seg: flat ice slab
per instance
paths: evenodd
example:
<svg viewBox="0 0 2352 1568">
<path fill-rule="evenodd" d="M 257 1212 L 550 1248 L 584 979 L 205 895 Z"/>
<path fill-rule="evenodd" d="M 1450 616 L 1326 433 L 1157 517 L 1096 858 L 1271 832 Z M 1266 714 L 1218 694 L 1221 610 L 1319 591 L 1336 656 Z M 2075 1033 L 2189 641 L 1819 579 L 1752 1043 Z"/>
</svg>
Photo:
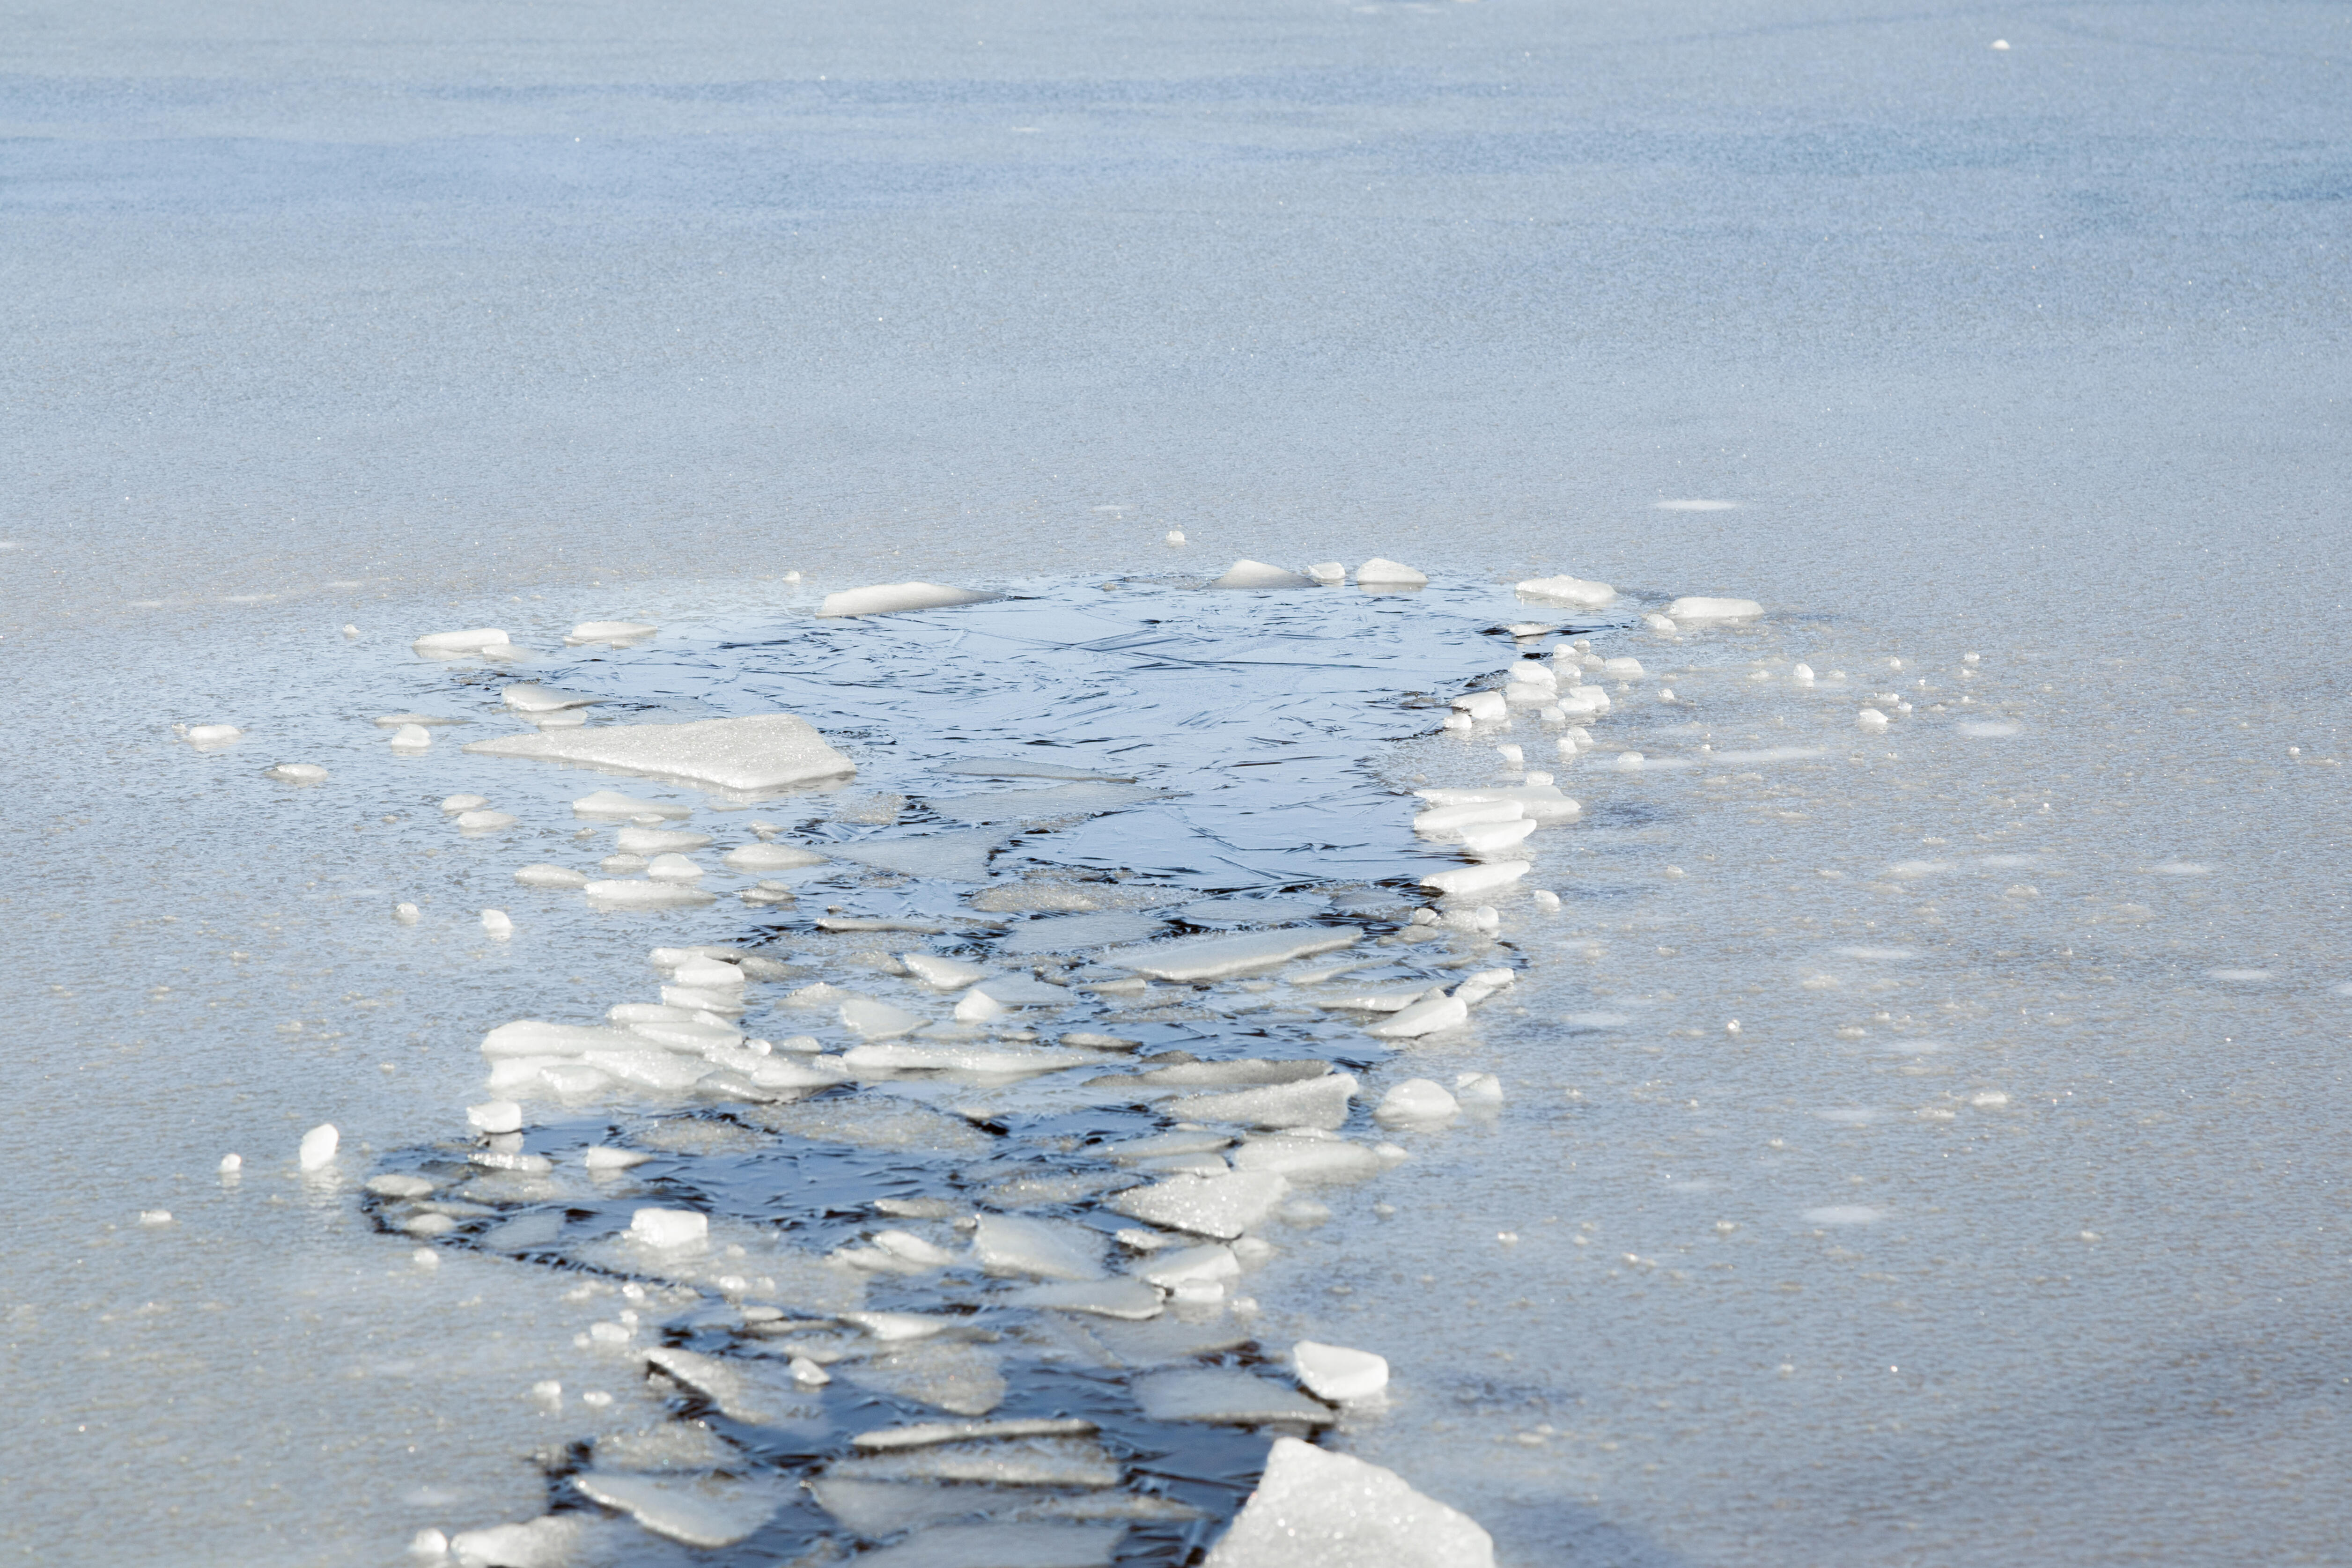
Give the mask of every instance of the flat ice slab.
<svg viewBox="0 0 2352 1568">
<path fill-rule="evenodd" d="M 1516 586 L 1519 594 L 1582 608 L 1599 608 L 1607 606 L 1616 599 L 1616 591 L 1609 584 L 1563 575 L 1522 581 Z"/>
<path fill-rule="evenodd" d="M 691 1547 L 717 1548 L 733 1545 L 753 1535 L 773 1514 L 780 1500 L 774 1491 L 754 1483 L 715 1477 L 664 1476 L 593 1469 L 573 1477 L 578 1490 L 600 1504 L 629 1513 L 647 1531 Z"/>
<path fill-rule="evenodd" d="M 1754 600 L 1733 598 L 1683 597 L 1673 601 L 1665 612 L 1669 618 L 1680 622 L 1746 619 L 1760 616 L 1764 608 Z"/>
<path fill-rule="evenodd" d="M 1155 1420 L 1251 1425 L 1280 1420 L 1326 1424 L 1333 1418 L 1333 1410 L 1311 1396 L 1237 1369 L 1181 1369 L 1149 1375 L 1138 1381 L 1135 1391 L 1146 1415 Z M 1350 1557 L 1335 1555 L 1313 1560 L 1317 1564 L 1385 1561 L 1378 1556 Z"/>
<path fill-rule="evenodd" d="M 1208 1568 L 1321 1568 L 1342 1563 L 1381 1564 L 1381 1568 L 1493 1568 L 1492 1539 L 1468 1517 L 1414 1490 L 1393 1471 L 1290 1437 L 1276 1438 L 1260 1483 L 1236 1521 L 1206 1559 Z"/>
<path fill-rule="evenodd" d="M 1198 937 L 1112 949 L 1099 956 L 1102 963 L 1154 977 L 1180 981 L 1216 978 L 1352 946 L 1362 932 L 1354 926 L 1301 926 L 1238 935 Z"/>
<path fill-rule="evenodd" d="M 674 724 L 622 725 L 499 737 L 467 744 L 467 752 L 542 759 L 737 790 L 758 790 L 854 776 L 856 766 L 803 720 L 784 713 Z"/>
<path fill-rule="evenodd" d="M 1412 568 L 1383 558 L 1373 558 L 1358 568 L 1356 578 L 1359 587 L 1415 587 L 1425 586 L 1428 581 L 1426 575 Z"/>
<path fill-rule="evenodd" d="M 638 622 L 614 621 L 583 622 L 575 626 L 563 639 L 567 646 L 577 646 L 599 643 L 623 644 L 654 635 L 659 630 L 655 624 Z"/>
<path fill-rule="evenodd" d="M 870 586 L 828 594 L 817 611 L 821 617 L 842 617 L 924 610 L 985 601 L 997 596 L 989 593 L 919 581 L 905 583 Z"/>
<path fill-rule="evenodd" d="M 1247 559 L 1235 561 L 1223 576 L 1209 584 L 1212 589 L 1288 589 L 1312 586 L 1311 579 L 1287 570 Z"/>
</svg>

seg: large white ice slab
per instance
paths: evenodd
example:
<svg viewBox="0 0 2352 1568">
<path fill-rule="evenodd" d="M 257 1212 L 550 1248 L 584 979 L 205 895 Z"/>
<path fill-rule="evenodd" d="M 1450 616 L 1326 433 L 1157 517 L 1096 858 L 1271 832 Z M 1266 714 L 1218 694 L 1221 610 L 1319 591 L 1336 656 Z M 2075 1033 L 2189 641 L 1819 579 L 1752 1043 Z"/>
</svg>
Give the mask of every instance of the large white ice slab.
<svg viewBox="0 0 2352 1568">
<path fill-rule="evenodd" d="M 989 593 L 918 581 L 905 583 L 870 586 L 831 593 L 823 601 L 817 613 L 822 617 L 844 617 L 940 608 L 982 601 L 997 597 Z"/>
<path fill-rule="evenodd" d="M 1392 1471 L 1286 1437 L 1276 1440 L 1261 1481 L 1234 1523 L 1208 1556 L 1206 1568 L 1329 1568 L 1336 1564 L 1379 1564 L 1381 1568 L 1493 1568 L 1492 1538 L 1466 1516 L 1416 1491 Z"/>
<path fill-rule="evenodd" d="M 1102 963 L 1159 978 L 1181 981 L 1217 978 L 1350 946 L 1362 935 L 1353 926 L 1301 926 L 1230 936 L 1204 936 L 1113 949 L 1099 956 Z"/>
<path fill-rule="evenodd" d="M 1609 584 L 1563 575 L 1522 581 L 1516 586 L 1519 594 L 1582 608 L 1602 608 L 1613 602 L 1617 591 Z"/>
<path fill-rule="evenodd" d="M 758 790 L 854 776 L 856 765 L 830 746 L 814 727 L 793 715 L 772 714 L 675 724 L 618 725 L 497 737 L 467 745 L 468 753 L 535 758 L 738 790 Z"/>
</svg>

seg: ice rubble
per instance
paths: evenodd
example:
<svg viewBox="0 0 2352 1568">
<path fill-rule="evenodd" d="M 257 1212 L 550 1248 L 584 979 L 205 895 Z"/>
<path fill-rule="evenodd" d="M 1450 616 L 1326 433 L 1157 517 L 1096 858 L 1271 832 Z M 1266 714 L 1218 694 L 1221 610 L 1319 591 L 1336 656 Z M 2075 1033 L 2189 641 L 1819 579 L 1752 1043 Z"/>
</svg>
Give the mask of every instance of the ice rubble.
<svg viewBox="0 0 2352 1568">
<path fill-rule="evenodd" d="M 1244 558 L 1235 560 L 1226 572 L 1207 586 L 1215 589 L 1292 589 L 1312 586 L 1312 580 L 1307 577 L 1285 569 Z"/>
<path fill-rule="evenodd" d="M 933 609 L 985 601 L 997 597 L 989 593 L 919 581 L 871 586 L 829 593 L 824 600 L 817 612 L 820 617 L 845 617 Z"/>
<path fill-rule="evenodd" d="M 1564 575 L 1522 581 L 1516 586 L 1519 594 L 1581 608 L 1603 608 L 1614 601 L 1617 591 L 1609 584 Z"/>
<path fill-rule="evenodd" d="M 1277 1437 L 1256 1490 L 1206 1560 L 1207 1568 L 1333 1568 L 1341 1564 L 1400 1568 L 1493 1568 L 1492 1538 L 1466 1516 L 1419 1493 L 1391 1470 L 1290 1437 Z"/>
<path fill-rule="evenodd" d="M 671 724 L 615 725 L 592 729 L 497 737 L 467 745 L 467 752 L 562 762 L 737 790 L 763 790 L 854 776 L 855 766 L 804 721 L 785 713 Z"/>
</svg>

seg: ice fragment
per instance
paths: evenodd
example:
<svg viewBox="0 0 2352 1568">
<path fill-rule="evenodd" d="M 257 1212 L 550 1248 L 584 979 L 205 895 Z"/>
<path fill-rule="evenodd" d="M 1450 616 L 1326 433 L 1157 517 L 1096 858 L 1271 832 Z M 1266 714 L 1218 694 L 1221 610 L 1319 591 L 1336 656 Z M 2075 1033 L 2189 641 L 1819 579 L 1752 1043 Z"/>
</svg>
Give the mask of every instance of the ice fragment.
<svg viewBox="0 0 2352 1568">
<path fill-rule="evenodd" d="M 761 790 L 851 776 L 856 765 L 834 748 L 807 723 L 789 714 L 772 714 L 674 724 L 614 725 L 594 729 L 499 737 L 468 744 L 467 752 L 563 762 L 740 790 Z"/>
<path fill-rule="evenodd" d="M 1466 1516 L 1415 1491 L 1392 1471 L 1289 1437 L 1276 1438 L 1261 1480 L 1234 1522 L 1206 1559 L 1206 1568 L 1331 1568 L 1339 1564 L 1377 1564 L 1379 1568 L 1493 1568 L 1492 1538 Z"/>
<path fill-rule="evenodd" d="M 826 595 L 817 612 L 820 617 L 837 617 L 897 612 L 961 605 L 994 599 L 993 594 L 918 581 L 853 589 Z"/>
</svg>

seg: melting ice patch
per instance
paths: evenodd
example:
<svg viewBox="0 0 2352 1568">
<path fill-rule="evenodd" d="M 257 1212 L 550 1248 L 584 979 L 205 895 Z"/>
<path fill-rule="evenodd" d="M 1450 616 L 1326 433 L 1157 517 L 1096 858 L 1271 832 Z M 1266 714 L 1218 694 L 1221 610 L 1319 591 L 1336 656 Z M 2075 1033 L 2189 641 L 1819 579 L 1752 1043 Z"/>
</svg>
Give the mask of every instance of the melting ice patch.
<svg viewBox="0 0 2352 1568">
<path fill-rule="evenodd" d="M 2011 737 L 2020 733 L 2021 727 L 2015 722 L 1997 720 L 1968 720 L 1955 724 L 1954 727 L 1960 735 L 1979 738 L 1996 738 Z"/>
<path fill-rule="evenodd" d="M 1832 1205 L 1805 1209 L 1800 1217 L 1808 1222 L 1819 1226 L 1843 1226 L 1869 1224 L 1885 1217 L 1885 1211 L 1878 1207 L 1856 1205 Z"/>
</svg>

